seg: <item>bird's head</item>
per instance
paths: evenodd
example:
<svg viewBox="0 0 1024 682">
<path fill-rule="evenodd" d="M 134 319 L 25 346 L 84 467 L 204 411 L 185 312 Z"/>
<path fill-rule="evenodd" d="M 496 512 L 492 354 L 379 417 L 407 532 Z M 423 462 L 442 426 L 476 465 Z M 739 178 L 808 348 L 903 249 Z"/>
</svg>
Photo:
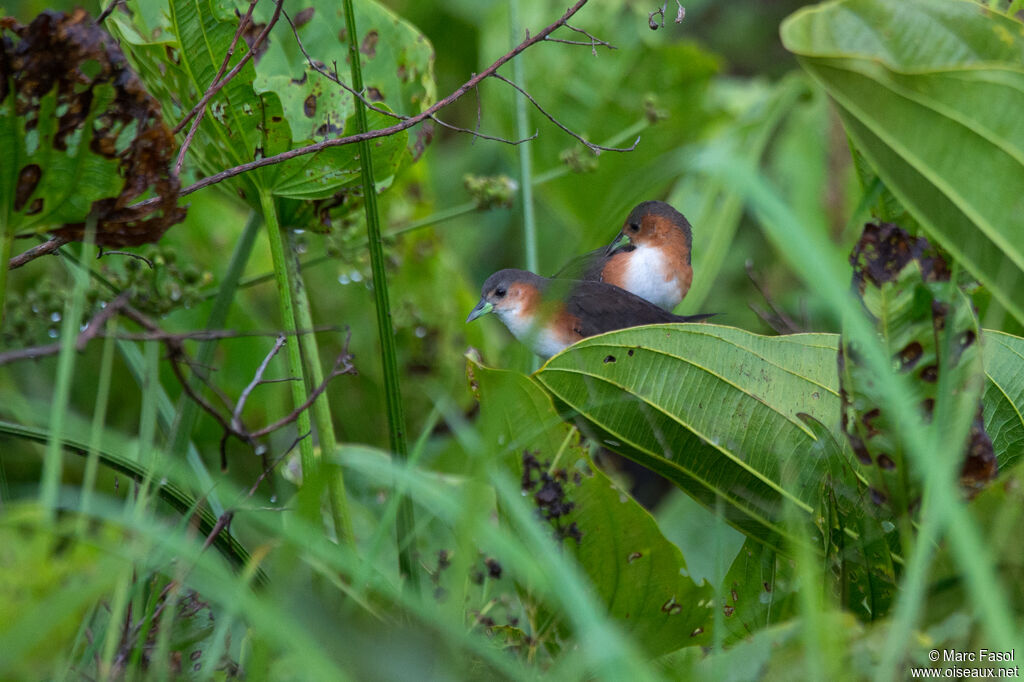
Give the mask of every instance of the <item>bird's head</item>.
<svg viewBox="0 0 1024 682">
<path fill-rule="evenodd" d="M 506 269 L 497 272 L 490 276 L 483 285 L 480 300 L 467 319 L 467 323 L 483 315 L 493 312 L 511 329 L 517 323 L 522 324 L 531 318 L 541 296 L 545 283 L 544 279 L 528 271 L 511 269 Z"/>
<path fill-rule="evenodd" d="M 688 254 L 690 250 L 692 239 L 691 226 L 684 216 L 667 203 L 659 201 L 647 201 L 638 205 L 631 211 L 620 232 L 607 250 L 608 256 L 620 248 L 655 247 L 671 246 L 683 250 Z"/>
</svg>

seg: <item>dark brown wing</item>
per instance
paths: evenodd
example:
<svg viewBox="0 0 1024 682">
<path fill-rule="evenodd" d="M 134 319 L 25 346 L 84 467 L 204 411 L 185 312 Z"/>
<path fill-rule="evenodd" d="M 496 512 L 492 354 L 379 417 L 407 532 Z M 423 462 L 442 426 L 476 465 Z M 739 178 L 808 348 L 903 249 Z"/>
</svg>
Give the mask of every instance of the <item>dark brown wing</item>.
<svg viewBox="0 0 1024 682">
<path fill-rule="evenodd" d="M 558 279 L 600 281 L 602 268 L 604 264 L 607 247 L 603 247 L 574 258 L 559 270 L 553 277 Z"/>
<path fill-rule="evenodd" d="M 601 282 L 585 281 L 576 284 L 567 303 L 567 312 L 579 319 L 579 333 L 584 337 L 624 328 L 649 324 L 674 323 L 700 320 L 712 316 L 708 314 L 688 316 L 677 316 L 637 296 L 615 286 Z"/>
</svg>

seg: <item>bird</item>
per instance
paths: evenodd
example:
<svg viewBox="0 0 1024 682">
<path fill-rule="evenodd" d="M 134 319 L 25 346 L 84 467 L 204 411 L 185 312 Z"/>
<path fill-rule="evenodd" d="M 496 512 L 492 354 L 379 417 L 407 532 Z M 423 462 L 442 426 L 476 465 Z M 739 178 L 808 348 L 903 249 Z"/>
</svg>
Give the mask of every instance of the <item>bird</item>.
<svg viewBox="0 0 1024 682">
<path fill-rule="evenodd" d="M 556 278 L 602 281 L 622 288 L 670 312 L 684 298 L 690 287 L 693 275 L 691 263 L 692 229 L 686 217 L 670 205 L 661 201 L 644 201 L 633 209 L 613 241 L 605 247 L 576 258 L 556 274 Z"/>
<path fill-rule="evenodd" d="M 467 317 L 467 323 L 493 311 L 516 339 L 528 346 L 544 360 L 583 338 L 606 332 L 640 325 L 699 321 L 713 316 L 709 314 L 686 316 L 675 315 L 627 291 L 606 282 L 547 278 L 525 270 L 503 269 L 489 276 L 483 285 L 480 300 Z"/>
</svg>

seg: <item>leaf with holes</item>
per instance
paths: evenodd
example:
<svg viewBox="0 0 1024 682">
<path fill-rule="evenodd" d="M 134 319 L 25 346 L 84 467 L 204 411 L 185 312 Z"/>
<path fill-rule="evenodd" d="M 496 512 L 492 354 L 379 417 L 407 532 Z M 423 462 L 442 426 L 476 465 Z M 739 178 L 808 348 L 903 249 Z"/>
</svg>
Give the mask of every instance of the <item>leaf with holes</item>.
<svg viewBox="0 0 1024 682">
<path fill-rule="evenodd" d="M 320 72 L 334 73 L 334 65 L 324 61 L 347 54 L 345 23 L 340 9 L 326 4 L 298 11 L 292 19 L 303 45 L 320 70 L 309 66 L 287 21 L 282 17 L 235 78 L 210 100 L 208 110 L 188 151 L 201 173 L 209 174 L 292 149 L 354 132 L 352 96 Z M 181 120 L 213 82 L 239 24 L 239 14 L 215 0 L 171 0 L 167 16 L 144 12 L 137 2 L 129 2 L 133 15 L 113 14 L 112 27 L 139 66 L 140 72 L 175 120 Z M 432 49 L 421 33 L 376 2 L 361 2 L 357 8 L 357 23 L 387 40 L 386 47 L 364 35 L 365 72 L 370 95 L 378 107 L 416 113 L 433 100 Z M 258 203 L 258 189 L 269 189 L 277 198 L 332 201 L 332 205 L 342 203 L 346 192 L 357 190 L 361 178 L 356 146 L 345 144 L 245 173 L 227 181 L 251 202 Z M 407 131 L 374 140 L 374 169 L 380 191 L 389 186 L 395 173 L 412 158 Z M 250 26 L 237 45 L 227 70 L 235 67 L 272 16 L 273 4 L 260 5 Z M 372 111 L 368 112 L 371 129 L 392 125 L 396 120 Z M 338 68 L 337 78 L 347 82 L 348 68 Z"/>
<path fill-rule="evenodd" d="M 976 489 L 995 477 L 997 462 L 993 446 L 984 428 L 982 406 L 971 386 L 982 382 L 983 366 L 978 340 L 978 324 L 970 302 L 951 280 L 947 263 L 924 238 L 914 238 L 897 226 L 887 223 L 867 225 L 851 257 L 854 269 L 854 283 L 867 311 L 874 319 L 883 344 L 899 372 L 913 377 L 912 384 L 922 419 L 930 423 L 939 397 L 940 378 L 947 374 L 956 409 L 977 414 L 966 444 L 961 480 L 969 489 Z M 883 400 L 875 378 L 861 363 L 855 343 L 845 338 L 841 343 L 839 359 L 844 431 L 871 485 L 872 499 L 898 517 L 913 512 L 920 500 L 922 471 L 914 471 L 904 456 L 900 427 L 881 407 Z"/>
<path fill-rule="evenodd" d="M 91 215 L 97 218 L 95 241 L 101 245 L 120 246 L 156 242 L 170 226 L 184 219 L 185 209 L 177 207 L 179 185 L 169 166 L 173 153 L 173 137 L 163 121 L 159 104 L 148 94 L 111 37 L 98 27 L 82 9 L 67 15 L 50 11 L 40 14 L 26 27 L 9 18 L 0 19 L 0 170 L 0 232 L 50 231 L 72 239 L 82 239 L 86 217 Z M 158 197 L 156 204 L 139 209 L 130 206 L 151 194 Z"/>
<path fill-rule="evenodd" d="M 1024 29 L 1019 21 L 970 0 L 840 0 L 802 9 L 782 23 L 782 42 L 834 98 L 850 136 L 891 191 L 914 216 L 932 239 L 967 267 L 1019 321 L 1024 322 L 1024 303 L 1019 293 L 1024 287 L 1024 192 L 1024 119 L 1018 113 L 1024 109 Z"/>
<path fill-rule="evenodd" d="M 662 535 L 653 517 L 615 483 L 591 464 L 584 450 L 578 445 L 579 433 L 561 420 L 548 394 L 531 378 L 515 372 L 487 368 L 471 356 L 467 365 L 470 379 L 481 405 L 480 426 L 492 449 L 492 455 L 507 457 L 510 466 L 517 466 L 524 485 L 524 494 L 531 493 L 543 516 L 553 524 L 565 548 L 574 554 L 613 618 L 651 655 L 660 655 L 685 646 L 709 644 L 712 619 L 713 591 L 704 581 L 697 585 L 689 576 L 682 552 Z"/>
<path fill-rule="evenodd" d="M 828 425 L 838 424 L 839 402 L 835 372 L 835 336 L 821 333 L 769 338 L 733 328 L 708 324 L 672 324 L 627 329 L 585 339 L 550 359 L 535 376 L 565 409 L 584 418 L 600 443 L 661 474 L 711 509 L 719 495 L 724 503 L 726 520 L 743 532 L 780 550 L 785 548 L 784 503 L 809 516 L 816 503 L 818 485 L 826 470 L 826 462 L 816 454 L 814 434 L 798 416 L 803 412 Z"/>
</svg>

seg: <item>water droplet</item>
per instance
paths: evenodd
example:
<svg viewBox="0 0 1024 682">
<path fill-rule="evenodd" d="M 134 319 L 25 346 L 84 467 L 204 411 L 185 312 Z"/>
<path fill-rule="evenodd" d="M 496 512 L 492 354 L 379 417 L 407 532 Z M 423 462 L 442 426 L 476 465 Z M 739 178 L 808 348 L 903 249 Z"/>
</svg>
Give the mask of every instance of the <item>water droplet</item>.
<svg viewBox="0 0 1024 682">
<path fill-rule="evenodd" d="M 344 273 L 338 275 L 338 282 L 343 285 L 346 285 L 350 283 L 350 279 L 348 275 Z"/>
<path fill-rule="evenodd" d="M 60 322 L 62 318 L 60 313 L 55 311 L 51 313 L 50 317 L 51 321 L 56 322 Z"/>
<path fill-rule="evenodd" d="M 417 338 L 424 338 L 427 334 L 427 329 L 423 326 L 417 326 L 414 332 Z"/>
<path fill-rule="evenodd" d="M 57 338 L 58 336 L 58 332 L 56 329 L 50 328 L 48 331 L 48 336 L 51 338 Z"/>
<path fill-rule="evenodd" d="M 354 282 L 360 282 L 364 279 L 362 273 L 356 270 L 351 273 L 351 280 Z"/>
<path fill-rule="evenodd" d="M 270 499 L 270 503 L 275 504 L 277 503 L 277 497 L 276 495 L 272 495 Z"/>
<path fill-rule="evenodd" d="M 619 446 L 622 444 L 617 441 L 609 439 L 604 439 L 605 444 L 615 447 Z"/>
<path fill-rule="evenodd" d="M 297 235 L 301 235 L 305 233 L 305 230 L 303 229 L 294 229 L 293 232 Z"/>
<path fill-rule="evenodd" d="M 267 451 L 266 445 L 257 445 L 254 449 L 254 453 L 258 456 L 263 456 Z"/>
</svg>

